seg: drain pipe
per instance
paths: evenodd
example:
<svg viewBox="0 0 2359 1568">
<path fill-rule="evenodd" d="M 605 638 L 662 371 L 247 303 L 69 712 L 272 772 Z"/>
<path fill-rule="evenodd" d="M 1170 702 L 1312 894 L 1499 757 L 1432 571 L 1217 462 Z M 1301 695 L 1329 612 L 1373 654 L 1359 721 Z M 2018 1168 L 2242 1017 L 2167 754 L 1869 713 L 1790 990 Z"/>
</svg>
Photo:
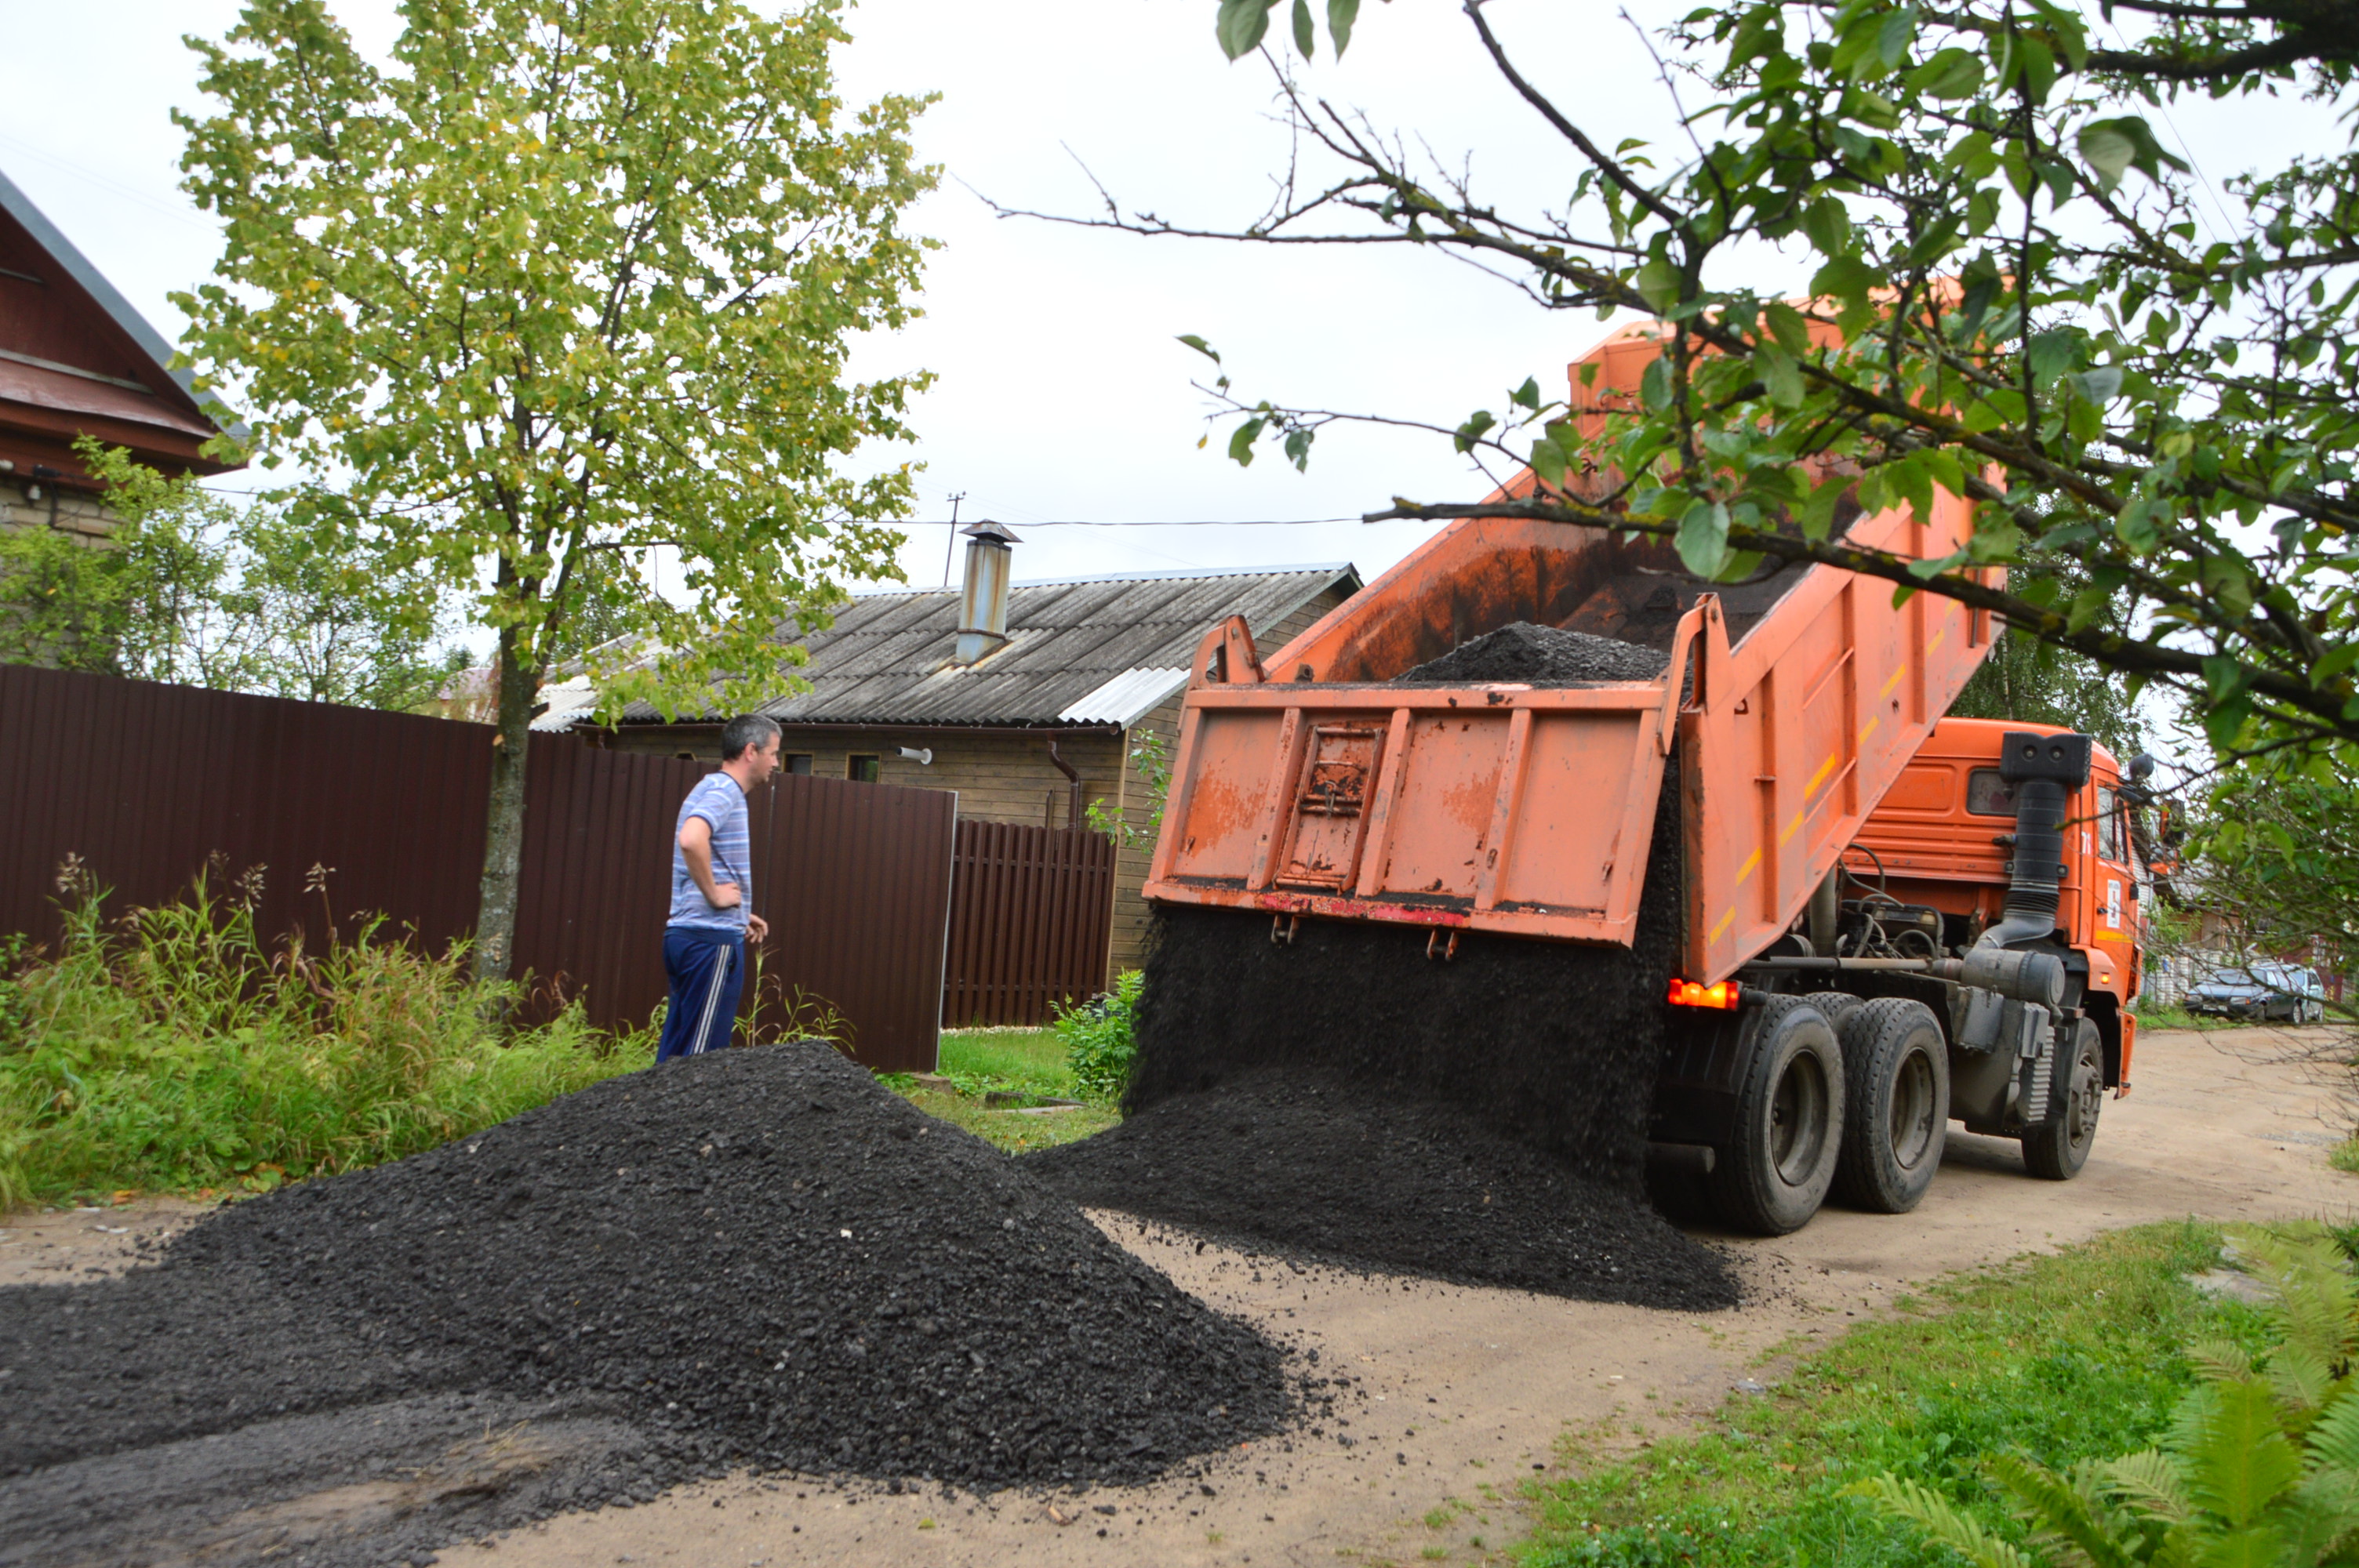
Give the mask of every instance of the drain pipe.
<svg viewBox="0 0 2359 1568">
<path fill-rule="evenodd" d="M 1056 740 L 1052 737 L 1049 741 L 1049 757 L 1052 763 L 1069 781 L 1069 829 L 1079 829 L 1082 824 L 1083 809 L 1082 795 L 1082 783 L 1081 774 L 1060 755 Z"/>
<path fill-rule="evenodd" d="M 2000 773 L 2003 779 L 2017 786 L 2018 814 L 2004 918 L 1983 934 L 1976 946 L 2006 948 L 2019 943 L 2047 939 L 2055 929 L 2064 872 L 2064 828 L 2071 795 L 2087 783 L 2091 769 L 2092 740 L 2086 735 L 2008 732 L 2004 737 Z"/>
</svg>

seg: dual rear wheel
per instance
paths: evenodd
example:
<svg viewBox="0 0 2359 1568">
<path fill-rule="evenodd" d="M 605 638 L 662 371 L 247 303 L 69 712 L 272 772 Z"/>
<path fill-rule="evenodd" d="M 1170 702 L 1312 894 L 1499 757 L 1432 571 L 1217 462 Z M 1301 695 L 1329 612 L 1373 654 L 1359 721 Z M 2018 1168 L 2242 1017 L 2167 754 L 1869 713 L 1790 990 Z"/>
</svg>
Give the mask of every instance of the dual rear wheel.
<svg viewBox="0 0 2359 1568">
<path fill-rule="evenodd" d="M 1914 1000 L 1829 995 L 1767 998 L 1737 1096 L 1734 1130 L 1714 1161 L 1711 1179 L 1714 1206 L 1732 1227 L 1764 1235 L 1788 1234 L 1806 1223 L 1831 1194 L 1849 1205 L 1884 1213 L 1906 1213 L 1919 1202 L 1940 1162 L 1949 1115 L 1948 1058 L 1944 1036 L 1931 1011 Z"/>
</svg>

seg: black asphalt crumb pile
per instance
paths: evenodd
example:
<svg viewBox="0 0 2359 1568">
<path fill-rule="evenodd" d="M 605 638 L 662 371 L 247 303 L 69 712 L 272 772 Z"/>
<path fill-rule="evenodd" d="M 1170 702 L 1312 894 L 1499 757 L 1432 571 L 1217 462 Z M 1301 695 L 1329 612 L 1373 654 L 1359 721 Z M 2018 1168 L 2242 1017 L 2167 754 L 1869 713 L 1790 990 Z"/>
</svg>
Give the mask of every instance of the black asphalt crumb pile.
<svg viewBox="0 0 2359 1568">
<path fill-rule="evenodd" d="M 1656 680 L 1669 664 L 1669 654 L 1622 640 L 1518 622 L 1462 643 L 1451 652 L 1397 676 L 1393 684 L 1523 683 L 1550 685 Z"/>
<path fill-rule="evenodd" d="M 1516 1268 L 1515 1281 L 1563 1294 L 1688 1309 L 1701 1295 L 1725 1305 L 1734 1295 L 1714 1257 L 1644 1210 L 1646 1131 L 1666 1040 L 1665 994 L 1677 953 L 1681 857 L 1677 757 L 1667 761 L 1632 946 L 1582 946 L 1463 932 L 1452 956 L 1422 927 L 1306 916 L 1286 942 L 1273 942 L 1270 917 L 1208 907 L 1162 906 L 1155 915 L 1146 984 L 1134 1019 L 1137 1051 L 1125 1106 L 1158 1154 L 1140 1156 L 1180 1184 L 1204 1189 L 1196 1224 L 1440 1278 L 1509 1278 L 1461 1257 L 1457 1228 L 1415 1211 L 1435 1196 L 1428 1164 L 1363 1161 L 1364 1183 L 1332 1183 L 1322 1173 L 1331 1147 L 1302 1130 L 1288 1174 L 1266 1173 L 1274 1196 L 1208 1206 L 1246 1192 L 1222 1176 L 1226 1152 L 1155 1132 L 1157 1110 L 1185 1097 L 1218 1097 L 1208 1108 L 1176 1115 L 1218 1117 L 1246 1090 L 1286 1100 L 1344 1084 L 1364 1097 L 1353 1113 L 1372 1138 L 1389 1117 L 1412 1141 L 1446 1109 L 1463 1117 L 1471 1137 L 1522 1144 L 1551 1163 L 1517 1166 L 1488 1141 L 1468 1152 L 1504 1173 L 1492 1198 L 1533 1217 L 1504 1227 L 1507 1236 L 1541 1237 L 1550 1211 L 1568 1238 L 1620 1236 L 1661 1256 L 1609 1262 L 1579 1239 L 1558 1239 Z M 1315 1189 L 1336 1213 L 1326 1240 L 1266 1204 Z M 1549 1173 L 1543 1191 L 1506 1191 L 1515 1171 Z"/>
<path fill-rule="evenodd" d="M 1561 1160 L 1508 1139 L 1453 1105 L 1387 1096 L 1321 1073 L 1271 1066 L 1239 1076 L 1204 1092 L 1164 1099 L 1099 1136 L 1025 1156 L 1020 1162 L 1081 1204 L 1120 1210 L 1311 1261 L 1419 1274 L 1462 1284 L 1509 1287 L 1581 1299 L 1708 1312 L 1734 1305 L 1739 1292 L 1720 1255 L 1688 1239 L 1628 1193 L 1582 1177 Z"/>
<path fill-rule="evenodd" d="M 1067 1199 L 970 1134 L 924 1115 L 826 1046 L 777 1045 L 718 1054 L 613 1079 L 441 1148 L 375 1169 L 310 1182 L 215 1213 L 119 1280 L 0 1290 L 0 1563 L 107 1561 L 170 1545 L 203 1561 L 284 1560 L 358 1568 L 571 1509 L 644 1502 L 679 1482 L 746 1468 L 973 1488 L 1143 1482 L 1318 1416 L 1334 1392 L 1287 1367 L 1288 1351 L 1191 1296 L 1108 1238 Z M 364 1485 L 385 1504 L 375 1515 L 309 1519 L 313 1501 Z"/>
<path fill-rule="evenodd" d="M 169 1265 L 253 1272 L 276 1281 L 396 1353 L 461 1362 L 476 1386 L 610 1400 L 667 1437 L 690 1474 L 728 1465 L 927 1478 L 987 1490 L 1014 1485 L 1143 1480 L 1174 1463 L 1276 1430 L 1289 1415 L 1281 1351 L 1246 1325 L 1216 1314 L 1109 1240 L 1076 1209 L 977 1138 L 929 1118 L 827 1047 L 785 1045 L 727 1053 L 613 1079 L 428 1153 L 236 1206 L 178 1238 Z"/>
</svg>

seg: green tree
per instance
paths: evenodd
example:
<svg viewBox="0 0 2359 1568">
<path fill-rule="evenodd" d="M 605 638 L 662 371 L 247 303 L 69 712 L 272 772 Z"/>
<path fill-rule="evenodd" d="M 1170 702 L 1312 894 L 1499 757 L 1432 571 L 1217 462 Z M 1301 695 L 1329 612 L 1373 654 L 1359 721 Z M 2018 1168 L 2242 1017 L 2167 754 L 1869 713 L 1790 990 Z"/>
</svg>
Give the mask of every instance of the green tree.
<svg viewBox="0 0 2359 1568">
<path fill-rule="evenodd" d="M 1986 656 L 1949 709 L 1955 716 L 2064 726 L 2094 736 L 2124 762 L 2146 749 L 2144 730 L 2132 697 L 2129 679 L 2082 653 L 2040 640 L 2036 634 L 2009 627 L 1992 644 Z M 2068 578 L 2060 589 L 2069 596 L 2078 586 Z M 2030 571 L 2015 573 L 2018 592 Z"/>
<path fill-rule="evenodd" d="M 2288 955 L 2345 976 L 2359 974 L 2359 786 L 2345 779 L 2319 777 L 2315 769 L 2273 756 L 2214 779 L 2189 803 L 2188 875 L 2180 880 L 2193 896 L 2232 918 L 2231 928 L 2212 937 L 2208 949 L 2247 963 Z M 2329 1004 L 2344 1018 L 2359 1017 L 2359 999 Z"/>
<path fill-rule="evenodd" d="M 310 475 L 289 515 L 377 538 L 387 570 L 424 567 L 465 595 L 473 620 L 495 638 L 496 735 L 476 951 L 484 976 L 505 975 L 511 949 L 528 725 L 545 674 L 570 645 L 568 625 L 603 615 L 672 655 L 647 667 L 597 670 L 606 703 L 740 704 L 792 682 L 773 629 L 819 624 L 850 577 L 898 577 L 888 520 L 912 497 L 907 470 L 856 478 L 842 461 L 869 438 L 899 438 L 915 376 L 846 384 L 849 341 L 910 318 L 924 243 L 902 234 L 899 211 L 934 178 L 912 160 L 908 132 L 919 103 L 893 96 L 853 113 L 836 98 L 830 53 L 843 38 L 838 0 L 809 0 L 773 20 L 734 0 L 406 0 L 387 68 L 367 61 L 318 0 L 254 0 L 223 42 L 194 40 L 218 114 L 186 117 L 185 189 L 227 224 L 216 280 L 178 301 L 191 319 L 190 351 L 206 380 L 234 388 L 267 460 L 294 460 Z M 678 554 L 681 603 L 645 591 L 642 575 L 658 549 Z"/>
<path fill-rule="evenodd" d="M 203 488 L 191 477 L 168 478 L 84 437 L 76 446 L 120 523 L 103 542 L 41 527 L 0 535 L 0 658 L 229 690 L 398 709 L 419 708 L 459 665 L 459 651 L 433 645 L 440 625 L 433 583 L 420 572 L 386 574 L 337 530 L 296 521 L 278 506 L 242 503 Z"/>
<path fill-rule="evenodd" d="M 1994 611 L 2032 635 L 2187 695 L 2223 752 L 2282 742 L 2359 752 L 2359 604 L 2350 587 L 2359 375 L 2359 162 L 2346 105 L 2359 35 L 2348 0 L 1748 0 L 1695 11 L 1658 38 L 1669 81 L 1682 84 L 1680 140 L 1649 146 L 1542 91 L 1494 29 L 1486 0 L 1462 7 L 1500 84 L 1578 169 L 1562 207 L 1534 212 L 1491 201 L 1459 171 L 1420 162 L 1421 137 L 1374 128 L 1279 72 L 1300 161 L 1277 182 L 1277 203 L 1249 225 L 1200 227 L 1114 208 L 1088 224 L 1271 244 L 1392 244 L 1440 250 L 1506 278 L 1548 311 L 1632 312 L 1665 322 L 1664 354 L 1598 442 L 1583 442 L 1534 376 L 1493 407 L 1428 427 L 1505 467 L 1528 462 L 1549 487 L 1531 500 L 1484 505 L 1397 503 L 1374 518 L 1516 514 L 1666 537 L 1705 576 L 1742 574 L 1760 555 L 1827 562 Z M 2180 92 L 2235 100 L 2265 114 L 2284 96 L 2319 101 L 2334 129 L 2307 152 L 2209 195 L 2159 141 L 2147 115 Z M 1979 503 L 1970 548 L 1929 561 L 1854 547 L 1832 527 L 1846 492 L 1870 507 L 1928 500 L 1940 488 Z M 1250 400 L 1221 378 L 1239 461 L 1270 442 L 1300 463 L 1327 423 L 1372 416 Z M 1277 0 L 1222 0 L 1206 11 L 1232 59 L 1262 48 Z M 1773 253 L 1802 265 L 1803 299 L 1761 287 L 1761 260 Z M 2066 595 L 2051 572 L 2004 588 L 1989 568 L 2068 565 L 2084 586 Z M 1358 0 L 1327 0 L 1331 42 L 1340 53 L 1362 13 Z M 1306 59 L 1316 46 L 1311 7 L 1291 0 L 1288 33 Z"/>
</svg>

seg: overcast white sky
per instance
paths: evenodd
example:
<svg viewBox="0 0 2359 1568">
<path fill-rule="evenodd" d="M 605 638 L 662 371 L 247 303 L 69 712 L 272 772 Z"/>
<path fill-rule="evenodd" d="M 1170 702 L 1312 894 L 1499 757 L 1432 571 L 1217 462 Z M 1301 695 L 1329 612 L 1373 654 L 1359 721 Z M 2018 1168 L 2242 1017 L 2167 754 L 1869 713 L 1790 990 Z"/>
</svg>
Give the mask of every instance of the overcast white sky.
<svg viewBox="0 0 2359 1568">
<path fill-rule="evenodd" d="M 1027 528 L 1040 520 L 1285 519 L 1356 516 L 1398 493 L 1440 500 L 1478 495 L 1484 482 L 1440 443 L 1404 434 L 1339 433 L 1322 440 L 1306 477 L 1267 455 L 1246 471 L 1197 445 L 1202 406 L 1189 379 L 1209 365 L 1173 339 L 1195 331 L 1220 347 L 1242 387 L 1290 400 L 1458 418 L 1534 373 L 1548 382 L 1604 330 L 1590 316 L 1548 319 L 1508 291 L 1437 256 L 1274 251 L 1102 233 L 993 217 L 968 186 L 1014 204 L 1081 213 L 1095 202 L 1079 158 L 1129 205 L 1218 223 L 1256 214 L 1284 149 L 1266 118 L 1271 83 L 1259 63 L 1226 64 L 1212 39 L 1212 0 L 1034 0 L 1001 6 L 946 0 L 864 0 L 849 16 L 855 42 L 839 59 L 847 96 L 940 92 L 920 125 L 921 153 L 946 171 L 912 226 L 946 243 L 930 263 L 922 322 L 862 348 L 862 372 L 930 368 L 939 384 L 919 406 L 921 519 L 947 518 L 949 495 L 964 492 L 961 518 L 997 517 L 1020 532 L 1019 579 L 1115 570 L 1353 559 L 1373 574 L 1423 537 L 1423 526 Z M 75 5 L 12 7 L 13 82 L 0 101 L 0 165 L 169 338 L 183 325 L 165 297 L 203 278 L 218 251 L 215 228 L 178 193 L 172 107 L 202 108 L 183 33 L 222 34 L 237 11 L 223 0 L 82 0 Z M 1313 67 L 1311 84 L 1386 124 L 1416 128 L 1452 158 L 1479 146 L 1475 168 L 1505 194 L 1546 200 L 1572 178 L 1527 109 L 1502 102 L 1460 11 L 1446 0 L 1371 5 L 1349 57 Z M 1608 5 L 1509 0 L 1499 21 L 1530 48 L 1536 67 L 1604 123 L 1661 124 L 1663 96 L 1635 33 Z M 374 52 L 396 25 L 387 0 L 342 0 L 332 8 Z M 913 582 L 940 580 L 947 529 L 916 526 L 904 559 Z"/>
<path fill-rule="evenodd" d="M 946 167 L 943 188 L 918 209 L 912 226 L 947 243 L 929 266 L 926 318 L 907 332 L 863 345 L 864 373 L 924 366 L 940 378 L 919 407 L 921 519 L 947 518 L 949 495 L 964 492 L 963 520 L 991 515 L 1019 530 L 1019 579 L 1106 570 L 1353 560 L 1372 576 L 1423 537 L 1423 526 L 1027 527 L 1043 522 L 1355 517 L 1399 493 L 1431 500 L 1474 498 L 1485 486 L 1443 443 L 1409 434 L 1353 430 L 1323 438 L 1306 476 L 1266 454 L 1247 471 L 1197 446 L 1203 406 L 1188 381 L 1209 366 L 1173 338 L 1195 331 L 1220 347 L 1241 390 L 1282 400 L 1457 420 L 1532 373 L 1560 385 L 1564 366 L 1607 330 L 1586 314 L 1545 315 L 1510 291 L 1439 256 L 1393 251 L 1281 251 L 1102 233 L 992 216 L 967 186 L 1015 205 L 1083 213 L 1095 200 L 1078 157 L 1128 206 L 1212 224 L 1257 213 L 1284 146 L 1267 119 L 1270 81 L 1257 62 L 1225 63 L 1212 39 L 1212 0 L 864 0 L 849 16 L 855 41 L 839 63 L 847 95 L 940 92 L 919 127 L 922 155 Z M 0 165 L 169 338 L 183 325 L 165 297 L 204 277 L 217 251 L 214 228 L 178 193 L 172 107 L 202 109 L 182 33 L 222 34 L 236 15 L 226 0 L 80 0 L 73 5 L 11 6 L 12 81 L 0 100 Z M 1305 79 L 1317 92 L 1418 134 L 1453 165 L 1472 151 L 1477 183 L 1505 202 L 1557 200 L 1577 171 L 1534 115 L 1502 91 L 1454 0 L 1391 0 L 1367 7 L 1346 60 L 1320 59 Z M 1670 131 L 1667 97 L 1636 29 L 1606 0 L 1498 0 L 1491 14 L 1528 73 L 1605 140 Z M 2176 106 L 2166 131 L 2214 179 L 2281 152 L 2306 116 Z M 389 0 L 339 0 L 332 7 L 371 51 L 383 50 L 396 26 Z M 917 525 L 903 558 L 913 583 L 940 580 L 947 529 Z M 1630 13 L 1656 24 L 1687 6 L 1634 0 Z"/>
</svg>

